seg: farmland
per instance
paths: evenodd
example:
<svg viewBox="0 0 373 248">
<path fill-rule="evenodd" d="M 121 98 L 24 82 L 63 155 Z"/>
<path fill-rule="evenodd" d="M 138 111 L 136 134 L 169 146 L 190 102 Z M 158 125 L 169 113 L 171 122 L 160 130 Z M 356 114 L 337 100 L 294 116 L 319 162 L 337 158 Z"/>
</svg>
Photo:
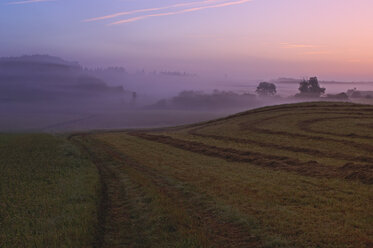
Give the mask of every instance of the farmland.
<svg viewBox="0 0 373 248">
<path fill-rule="evenodd" d="M 104 247 L 342 247 L 372 247 L 373 243 L 373 143 L 372 138 L 373 106 L 344 103 L 303 103 L 292 105 L 283 105 L 253 110 L 218 120 L 181 127 L 152 130 L 132 130 L 120 132 L 107 132 L 76 135 L 72 140 L 86 149 L 100 170 L 106 190 L 106 200 L 104 204 L 105 219 L 102 223 L 102 243 Z"/>
<path fill-rule="evenodd" d="M 2 135 L 0 141 L 1 147 L 1 228 L 0 239 L 2 247 L 90 247 L 332 247 L 373 247 L 373 106 L 330 102 L 313 102 L 260 108 L 216 120 L 178 127 L 167 128 L 78 133 L 64 137 L 48 135 Z"/>
<path fill-rule="evenodd" d="M 91 162 L 83 157 L 79 150 L 64 138 L 45 134 L 0 134 L 0 247 L 8 248 L 19 247 L 87 247 L 97 242 L 95 236 L 98 223 L 98 207 L 101 188 L 97 170 Z"/>
</svg>

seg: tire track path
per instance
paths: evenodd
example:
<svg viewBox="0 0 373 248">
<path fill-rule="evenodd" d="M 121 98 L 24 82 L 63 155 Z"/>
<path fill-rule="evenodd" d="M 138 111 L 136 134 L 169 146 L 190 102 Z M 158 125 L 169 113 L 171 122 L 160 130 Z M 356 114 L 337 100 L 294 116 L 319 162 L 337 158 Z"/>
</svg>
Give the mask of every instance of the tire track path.
<svg viewBox="0 0 373 248">
<path fill-rule="evenodd" d="M 278 156 L 238 150 L 230 148 L 224 148 L 208 145 L 198 142 L 182 140 L 162 135 L 157 135 L 146 133 L 130 132 L 129 135 L 169 145 L 181 149 L 209 156 L 221 158 L 233 162 L 245 162 L 264 167 L 292 172 L 302 175 L 308 176 L 332 178 L 339 178 L 353 180 L 357 180 L 367 184 L 373 184 L 373 164 L 362 164 L 348 163 L 343 166 L 335 168 L 336 167 L 327 166 L 314 161 L 303 162 L 286 156 Z"/>
</svg>

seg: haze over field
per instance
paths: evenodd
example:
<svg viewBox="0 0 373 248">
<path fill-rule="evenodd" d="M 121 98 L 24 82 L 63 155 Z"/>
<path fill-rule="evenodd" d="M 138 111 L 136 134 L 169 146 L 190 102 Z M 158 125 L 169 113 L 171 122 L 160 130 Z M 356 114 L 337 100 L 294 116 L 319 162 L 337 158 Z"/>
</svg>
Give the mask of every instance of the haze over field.
<svg viewBox="0 0 373 248">
<path fill-rule="evenodd" d="M 373 73 L 370 68 L 373 61 L 373 37 L 370 31 L 372 18 L 369 11 L 373 6 L 372 1 L 318 0 L 313 1 L 267 0 L 171 0 L 108 1 L 28 0 L 5 0 L 0 3 L 0 120 L 0 131 L 55 131 L 166 126 L 203 121 L 261 106 L 312 100 L 291 97 L 298 93 L 299 84 L 302 80 L 318 75 L 321 86 L 326 88 L 326 94 L 338 94 L 355 88 L 361 91 L 373 91 Z M 276 87 L 276 97 L 262 98 L 255 96 L 258 84 L 263 81 L 274 83 Z"/>
</svg>

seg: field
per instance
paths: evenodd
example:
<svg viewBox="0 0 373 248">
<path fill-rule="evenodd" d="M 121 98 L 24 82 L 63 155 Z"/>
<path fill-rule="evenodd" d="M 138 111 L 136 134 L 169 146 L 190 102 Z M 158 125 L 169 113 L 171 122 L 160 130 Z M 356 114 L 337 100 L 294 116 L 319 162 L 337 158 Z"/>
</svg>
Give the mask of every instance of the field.
<svg viewBox="0 0 373 248">
<path fill-rule="evenodd" d="M 101 244 L 105 247 L 373 247 L 373 106 L 344 103 L 303 103 L 292 105 L 283 105 L 253 110 L 218 120 L 176 128 L 83 134 L 74 136 L 71 140 L 84 147 L 100 171 L 104 184 L 105 198 L 102 203 L 102 210 L 105 214 L 101 222 Z"/>
<path fill-rule="evenodd" d="M 104 132 L 76 133 L 66 138 L 49 135 L 0 135 L 1 170 L 0 247 L 232 247 L 373 247 L 373 106 L 347 103 L 328 103 L 318 102 L 275 106 L 252 110 L 217 120 L 172 128 L 144 129 Z"/>
<path fill-rule="evenodd" d="M 98 207 L 101 188 L 97 170 L 91 162 L 83 157 L 79 150 L 63 138 L 45 134 L 0 134 L 0 247 L 4 248 L 25 247 L 88 247 L 98 242 L 95 237 L 98 223 Z"/>
</svg>

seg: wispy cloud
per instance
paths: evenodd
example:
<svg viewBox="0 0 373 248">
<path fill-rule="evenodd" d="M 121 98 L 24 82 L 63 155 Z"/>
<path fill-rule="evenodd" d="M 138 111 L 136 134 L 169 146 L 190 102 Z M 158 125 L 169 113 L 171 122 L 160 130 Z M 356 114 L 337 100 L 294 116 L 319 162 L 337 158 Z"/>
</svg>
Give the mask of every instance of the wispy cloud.
<svg viewBox="0 0 373 248">
<path fill-rule="evenodd" d="M 315 48 L 318 46 L 306 44 L 300 44 L 284 43 L 280 43 L 281 46 L 287 48 Z"/>
<path fill-rule="evenodd" d="M 286 43 L 280 43 L 280 45 L 284 48 L 289 49 L 293 49 L 297 51 L 299 55 L 308 55 L 312 56 L 321 55 L 327 55 L 332 53 L 329 51 L 324 47 L 315 45 L 308 44 L 304 44 Z"/>
<path fill-rule="evenodd" d="M 15 5 L 28 4 L 42 2 L 46 2 L 57 1 L 55 0 L 27 0 L 23 1 L 20 1 L 8 2 L 7 5 Z"/>
<path fill-rule="evenodd" d="M 302 53 L 304 55 L 327 55 L 332 53 L 329 51 L 311 51 Z"/>
<path fill-rule="evenodd" d="M 219 8 L 230 6 L 243 4 L 251 1 L 253 0 L 240 0 L 238 1 L 230 1 L 223 3 L 212 5 L 198 7 L 180 10 L 179 11 L 169 12 L 154 14 L 144 15 L 114 22 L 109 24 L 110 25 L 116 25 L 120 24 L 129 23 L 149 18 L 155 17 L 168 16 L 175 15 L 192 12 L 208 9 Z"/>
<path fill-rule="evenodd" d="M 151 8 L 141 9 L 131 11 L 119 12 L 113 14 L 97 17 L 84 20 L 84 22 L 90 22 L 103 20 L 107 19 L 111 19 L 116 17 L 134 14 L 141 13 L 151 12 L 156 11 L 170 9 L 175 8 L 186 7 L 196 5 L 208 4 L 218 2 L 225 2 L 229 0 L 205 0 L 203 1 L 198 1 L 175 4 L 162 7 Z"/>
</svg>

